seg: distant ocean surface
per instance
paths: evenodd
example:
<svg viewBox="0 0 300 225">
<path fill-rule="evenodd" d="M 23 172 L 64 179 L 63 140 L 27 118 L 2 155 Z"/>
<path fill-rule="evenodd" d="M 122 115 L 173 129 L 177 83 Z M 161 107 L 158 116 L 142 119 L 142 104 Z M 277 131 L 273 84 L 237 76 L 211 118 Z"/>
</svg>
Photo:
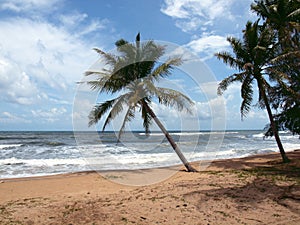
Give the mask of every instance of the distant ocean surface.
<svg viewBox="0 0 300 225">
<path fill-rule="evenodd" d="M 47 175 L 74 172 L 96 170 L 136 169 L 169 166 L 181 163 L 174 151 L 161 133 L 155 132 L 148 137 L 142 132 L 124 133 L 122 137 L 121 142 L 117 144 L 116 134 L 112 132 L 99 133 L 95 132 L 83 132 L 79 133 L 67 132 L 0 132 L 0 178 L 9 178 L 35 176 Z M 186 157 L 189 161 L 202 160 L 210 160 L 243 157 L 256 154 L 272 152 L 278 152 L 274 138 L 264 138 L 263 131 L 254 131 L 199 132 L 170 132 Z M 279 132 L 286 151 L 300 149 L 300 140 L 298 135 L 294 136 L 288 132 Z"/>
</svg>

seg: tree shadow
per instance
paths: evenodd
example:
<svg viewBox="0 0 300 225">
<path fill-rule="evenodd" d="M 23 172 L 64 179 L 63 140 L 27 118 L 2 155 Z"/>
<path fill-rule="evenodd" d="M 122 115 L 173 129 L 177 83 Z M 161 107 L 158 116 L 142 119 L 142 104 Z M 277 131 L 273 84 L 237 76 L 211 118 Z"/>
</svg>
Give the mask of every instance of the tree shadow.
<svg viewBox="0 0 300 225">
<path fill-rule="evenodd" d="M 242 213 L 247 211 L 251 209 L 256 209 L 262 207 L 262 203 L 266 201 L 272 201 L 272 206 L 277 205 L 285 207 L 289 211 L 299 215 L 300 217 L 300 185 L 293 184 L 291 185 L 277 185 L 272 181 L 268 179 L 257 177 L 252 182 L 242 186 L 229 187 L 206 190 L 197 191 L 186 193 L 184 196 L 185 199 L 194 205 L 200 210 L 204 210 L 210 207 L 210 211 L 221 212 L 226 212 L 226 208 L 230 205 L 236 209 L 235 211 Z"/>
<path fill-rule="evenodd" d="M 292 172 L 290 173 L 298 172 L 298 176 L 300 176 L 299 170 L 300 166 L 300 150 L 295 150 L 295 151 L 287 153 L 287 156 L 291 159 L 291 163 L 282 163 L 282 160 L 279 154 L 272 154 L 256 155 L 243 158 L 227 159 L 226 162 L 223 160 L 214 161 L 212 164 L 212 168 L 214 168 L 217 170 L 236 170 L 264 168 L 268 170 L 267 168 L 270 168 L 270 171 L 275 170 L 274 172 L 278 172 L 280 173 L 284 171 L 287 173 Z"/>
<path fill-rule="evenodd" d="M 230 163 L 220 163 L 213 166 L 219 166 L 217 171 L 207 171 L 212 176 L 219 176 L 219 182 L 211 183 L 207 183 L 210 188 L 203 190 L 189 192 L 184 195 L 184 198 L 198 208 L 198 210 L 208 210 L 225 214 L 229 212 L 226 208 L 227 207 L 234 211 L 247 214 L 248 210 L 258 209 L 264 207 L 262 203 L 266 203 L 280 211 L 285 209 L 300 216 L 300 151 L 297 151 L 288 153 L 292 163 L 284 164 L 274 155 L 270 155 L 264 156 L 264 161 L 260 162 L 251 157 L 247 159 L 232 159 Z M 233 175 L 231 177 L 225 176 L 224 173 Z M 261 213 L 266 212 L 266 209 L 261 209 Z M 267 212 L 272 214 L 278 216 L 275 212 Z M 254 220 L 257 218 L 251 218 Z"/>
</svg>

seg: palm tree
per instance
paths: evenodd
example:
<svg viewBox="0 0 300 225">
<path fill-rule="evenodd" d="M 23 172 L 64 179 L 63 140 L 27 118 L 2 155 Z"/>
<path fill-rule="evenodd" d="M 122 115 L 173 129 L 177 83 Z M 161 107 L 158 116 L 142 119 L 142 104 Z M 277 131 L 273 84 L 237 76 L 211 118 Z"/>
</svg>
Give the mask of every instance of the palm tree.
<svg viewBox="0 0 300 225">
<path fill-rule="evenodd" d="M 85 75 L 94 75 L 98 76 L 95 80 L 88 82 L 92 89 L 97 90 L 101 93 L 120 94 L 115 98 L 96 105 L 89 114 L 89 125 L 95 124 L 108 113 L 108 115 L 103 126 L 103 131 L 112 120 L 125 109 L 125 116 L 119 132 L 118 139 L 119 141 L 125 128 L 126 123 L 131 121 L 135 116 L 136 112 L 140 112 L 143 120 L 143 124 L 146 134 L 149 134 L 152 121 L 153 119 L 166 137 L 184 165 L 189 172 L 194 172 L 196 171 L 188 162 L 173 139 L 159 120 L 150 106 L 153 98 L 158 99 L 159 103 L 168 106 L 173 106 L 180 110 L 186 109 L 189 113 L 190 106 L 194 103 L 187 96 L 175 90 L 156 86 L 157 82 L 162 78 L 170 75 L 175 66 L 179 66 L 182 62 L 181 57 L 171 57 L 166 62 L 158 64 L 159 58 L 164 55 L 165 51 L 164 47 L 156 44 L 152 41 L 148 41 L 143 43 L 140 42 L 140 34 L 138 33 L 135 43 L 130 43 L 122 39 L 115 43 L 119 55 L 104 52 L 99 49 L 94 49 L 105 60 L 106 66 L 100 71 L 87 71 Z"/>
<path fill-rule="evenodd" d="M 280 129 L 288 129 L 294 133 L 300 134 L 300 119 L 299 115 L 300 95 L 300 87 L 299 83 L 300 79 L 299 71 L 300 67 L 300 48 L 299 43 L 300 37 L 299 33 L 300 27 L 300 0 L 258 0 L 251 5 L 252 10 L 258 14 L 261 18 L 265 20 L 265 26 L 269 27 L 274 33 L 277 39 L 277 43 L 280 47 L 278 53 L 275 58 L 270 61 L 270 65 L 268 69 L 269 76 L 277 77 L 279 76 L 283 78 L 276 81 L 278 82 L 273 89 L 272 98 L 273 100 L 272 105 L 277 111 L 282 110 L 274 118 Z M 271 127 L 266 134 L 269 135 L 274 135 Z"/>
<path fill-rule="evenodd" d="M 258 105 L 262 108 L 266 108 L 274 135 L 283 160 L 283 162 L 289 162 L 289 160 L 285 153 L 284 149 L 281 142 L 273 116 L 269 101 L 270 101 L 267 94 L 272 89 L 266 78 L 268 74 L 265 72 L 265 68 L 270 60 L 274 58 L 276 51 L 273 47 L 275 40 L 274 33 L 264 27 L 259 25 L 259 21 L 254 22 L 256 23 L 248 22 L 244 31 L 243 32 L 243 41 L 232 37 L 227 38 L 232 48 L 233 54 L 226 52 L 216 53 L 217 58 L 222 60 L 231 67 L 238 70 L 240 72 L 231 75 L 223 80 L 219 85 L 218 90 L 218 94 L 222 94 L 227 89 L 229 85 L 235 82 L 241 82 L 241 96 L 243 100 L 240 108 L 242 117 L 243 119 L 250 110 L 252 105 L 254 92 L 253 87 L 255 80 L 258 87 L 259 93 Z"/>
<path fill-rule="evenodd" d="M 271 77 L 282 77 L 282 79 L 278 79 L 275 84 L 271 93 L 270 94 L 273 101 L 271 102 L 272 106 L 277 112 L 275 116 L 275 121 L 279 129 L 286 129 L 290 130 L 294 134 L 300 134 L 300 72 L 300 48 L 299 41 L 296 47 L 292 50 L 278 56 L 272 60 L 267 71 Z M 267 136 L 271 136 L 274 134 L 270 126 L 266 134 Z"/>
<path fill-rule="evenodd" d="M 300 0 L 258 0 L 251 5 L 251 9 L 255 12 L 262 18 L 266 20 L 266 24 L 272 28 L 276 33 L 279 42 L 281 46 L 283 51 L 288 50 L 287 48 L 293 48 L 293 40 L 292 36 L 298 39 L 300 39 L 296 37 L 299 36 L 300 5 Z"/>
</svg>

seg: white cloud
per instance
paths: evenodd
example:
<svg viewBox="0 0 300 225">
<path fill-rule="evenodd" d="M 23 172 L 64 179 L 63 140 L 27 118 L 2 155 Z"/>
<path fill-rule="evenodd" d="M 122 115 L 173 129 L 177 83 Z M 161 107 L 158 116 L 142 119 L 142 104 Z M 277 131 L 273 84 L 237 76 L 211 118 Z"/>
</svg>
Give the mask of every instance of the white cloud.
<svg viewBox="0 0 300 225">
<path fill-rule="evenodd" d="M 18 12 L 31 12 L 32 10 L 36 11 L 37 10 L 47 11 L 49 12 L 55 9 L 58 3 L 62 2 L 62 0 L 3 0 L 1 4 L 0 5 L 0 9 L 4 10 L 8 10 Z"/>
<path fill-rule="evenodd" d="M 60 22 L 66 26 L 70 26 L 71 27 L 76 26 L 87 18 L 88 18 L 88 15 L 84 13 L 75 12 L 71 14 L 64 14 L 59 16 L 59 20 L 62 21 Z"/>
<path fill-rule="evenodd" d="M 194 88 L 193 89 L 194 92 L 198 94 L 205 94 L 205 97 L 209 99 L 216 98 L 217 96 L 218 81 L 213 81 L 215 82 L 208 82 L 199 84 L 199 86 L 197 86 Z"/>
<path fill-rule="evenodd" d="M 253 111 L 253 110 L 249 112 L 246 116 L 246 118 L 253 119 L 268 121 L 268 119 L 267 112 L 265 110 L 255 111 Z"/>
<path fill-rule="evenodd" d="M 3 112 L 2 115 L 10 119 L 12 119 L 16 116 L 13 116 L 11 113 L 7 112 Z"/>
<path fill-rule="evenodd" d="M 241 96 L 240 92 L 241 88 L 241 83 L 237 82 L 236 83 L 232 83 L 227 89 L 227 90 L 223 92 L 223 95 L 227 102 L 228 101 L 233 101 L 231 100 L 236 99 L 238 98 L 241 103 L 242 98 L 241 100 Z"/>
<path fill-rule="evenodd" d="M 1 95 L 0 99 L 5 101 L 28 105 L 33 103 L 34 99 L 38 92 L 36 85 L 25 72 L 21 70 L 17 64 L 4 58 L 0 54 L 0 95 Z"/>
<path fill-rule="evenodd" d="M 0 21 L 0 59 L 2 63 L 0 63 L 1 76 L 0 79 L 3 86 L 1 90 L 6 101 L 16 102 L 24 104 L 28 104 L 33 103 L 41 98 L 46 98 L 51 92 L 61 98 L 56 100 L 68 101 L 72 99 L 71 93 L 75 88 L 75 82 L 79 80 L 84 72 L 95 60 L 96 56 L 92 51 L 92 43 L 85 44 L 80 37 L 75 37 L 63 28 L 44 22 L 27 19 L 15 18 Z"/>
<path fill-rule="evenodd" d="M 67 111 L 64 107 L 60 107 L 60 108 L 55 107 L 48 110 L 40 110 L 42 109 L 36 110 L 32 110 L 31 112 L 33 117 L 37 119 L 39 119 L 39 121 L 46 122 L 54 122 L 62 119 L 61 117 L 67 113 Z"/>
<path fill-rule="evenodd" d="M 254 19 L 254 14 L 250 12 L 250 5 L 254 0 L 189 0 L 165 0 L 161 8 L 161 12 L 173 18 L 176 26 L 185 32 L 192 33 L 195 31 L 205 31 L 212 28 L 218 32 L 222 31 L 223 33 L 225 27 L 232 28 L 239 32 L 243 28 L 246 21 L 250 19 Z"/>
<path fill-rule="evenodd" d="M 5 124 L 10 124 L 15 123 L 13 124 L 24 123 L 31 123 L 31 121 L 27 119 L 23 118 L 25 117 L 15 115 L 9 112 L 5 111 L 0 114 L 0 123 Z"/>
<path fill-rule="evenodd" d="M 200 0 L 202 1 L 196 0 L 165 0 L 165 3 L 161 9 L 162 12 L 176 20 L 176 25 L 184 31 L 186 32 L 190 31 L 194 31 L 203 26 L 209 26 L 214 24 L 216 19 L 225 19 L 232 20 L 233 16 L 231 12 L 231 8 L 234 0 Z"/>
<path fill-rule="evenodd" d="M 176 21 L 175 25 L 181 29 L 182 31 L 186 32 L 195 31 L 203 25 L 212 25 L 212 22 L 210 21 L 206 21 L 208 22 L 202 23 L 202 22 L 199 18 L 195 17 L 196 18 L 192 18 L 189 20 L 180 20 Z M 202 27 L 202 29 L 207 29 L 203 27 Z"/>
<path fill-rule="evenodd" d="M 74 99 L 73 104 L 72 120 L 73 122 L 73 130 L 76 131 L 88 130 L 90 129 L 94 130 L 95 128 L 94 126 L 88 127 L 89 121 L 89 117 L 88 119 L 89 114 L 93 108 L 96 104 L 103 101 L 97 101 L 96 102 L 98 93 L 89 91 L 86 90 L 87 86 L 88 85 L 82 84 L 84 85 L 80 85 L 77 91 L 76 96 Z M 106 116 L 104 116 L 98 124 L 99 124 L 103 125 L 104 119 L 105 121 Z"/>
<path fill-rule="evenodd" d="M 104 20 L 100 21 L 102 20 L 94 20 L 87 26 L 83 29 L 79 33 L 80 36 L 92 33 L 92 32 L 101 30 L 106 27 L 107 23 L 108 25 L 108 20 L 104 19 Z"/>
<path fill-rule="evenodd" d="M 17 112 L 15 118 L 0 114 L 0 121 L 9 121 L 13 124 L 13 120 L 21 122 L 28 123 L 27 118 L 33 118 L 37 119 L 29 126 L 37 125 L 39 128 L 41 118 L 43 124 L 47 123 L 52 125 L 54 130 L 56 127 L 67 125 L 66 129 L 70 129 L 70 124 L 72 115 L 70 111 L 77 85 L 76 82 L 81 80 L 85 71 L 95 62 L 98 57 L 91 49 L 94 47 L 104 48 L 100 45 L 105 42 L 105 37 L 98 35 L 95 31 L 106 29 L 109 23 L 108 19 L 90 18 L 87 13 L 82 13 L 76 10 L 62 9 L 66 0 L 0 0 L 0 10 L 3 14 L 0 24 L 0 103 L 0 111 L 8 111 Z M 25 124 L 24 129 L 28 129 Z"/>
<path fill-rule="evenodd" d="M 109 20 L 105 19 L 102 20 L 98 19 L 94 19 L 90 21 L 86 24 L 88 20 L 88 15 L 84 13 L 74 12 L 73 13 L 61 15 L 60 14 L 59 19 L 63 26 L 64 27 L 69 30 L 72 31 L 73 35 L 79 37 L 97 31 L 101 30 L 105 28 L 106 28 L 109 23 Z"/>
<path fill-rule="evenodd" d="M 240 106 L 242 102 L 241 93 L 240 94 L 241 88 L 241 84 L 239 83 L 232 83 L 228 88 L 223 94 L 223 96 L 225 100 L 227 109 L 226 109 L 228 129 L 235 129 L 239 127 L 241 128 L 248 129 L 259 129 L 264 127 L 264 125 L 268 123 L 268 118 L 265 110 L 258 109 L 257 107 L 253 106 L 246 116 L 241 120 Z M 253 104 L 257 98 L 257 92 L 254 92 L 254 98 L 253 96 L 254 101 Z M 261 127 L 256 127 L 260 124 L 262 124 Z"/>
<path fill-rule="evenodd" d="M 167 129 L 180 130 L 191 130 L 208 129 L 212 128 L 213 129 L 218 130 L 224 129 L 226 117 L 225 116 L 225 103 L 222 97 L 218 96 L 218 97 L 203 101 L 195 101 L 194 104 L 190 110 L 192 111 L 192 114 L 187 113 L 186 111 L 178 112 L 176 109 L 164 106 L 156 103 L 152 103 L 151 106 L 153 110 L 157 116 L 165 125 Z"/>
<path fill-rule="evenodd" d="M 169 16 L 176 18 L 181 18 L 181 19 L 185 18 L 189 18 L 189 13 L 184 9 L 183 8 L 185 1 L 169 0 L 165 0 L 165 6 L 160 10 L 164 13 Z"/>
<path fill-rule="evenodd" d="M 211 58 L 214 57 L 214 54 L 221 51 L 228 49 L 229 45 L 229 44 L 226 37 L 217 35 L 210 35 L 208 36 L 206 35 L 201 36 L 203 37 L 193 40 L 186 45 L 186 47 L 190 48 L 193 52 L 198 53 L 202 59 L 202 60 L 206 60 Z"/>
<path fill-rule="evenodd" d="M 211 111 L 210 103 L 208 102 L 195 102 L 195 104 L 197 111 L 197 118 L 200 120 L 210 120 L 212 118 Z"/>
</svg>

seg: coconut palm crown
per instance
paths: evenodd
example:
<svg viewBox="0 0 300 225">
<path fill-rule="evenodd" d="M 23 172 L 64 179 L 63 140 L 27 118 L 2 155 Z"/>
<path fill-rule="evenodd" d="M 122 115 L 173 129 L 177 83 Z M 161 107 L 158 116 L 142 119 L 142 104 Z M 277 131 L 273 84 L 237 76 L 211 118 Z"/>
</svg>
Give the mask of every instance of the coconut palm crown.
<svg viewBox="0 0 300 225">
<path fill-rule="evenodd" d="M 259 16 L 266 20 L 267 24 L 277 33 L 278 40 L 282 47 L 286 49 L 289 45 L 292 47 L 291 43 L 292 39 L 291 36 L 297 37 L 299 34 L 299 28 L 300 30 L 299 24 L 300 16 L 299 18 L 300 12 L 300 0 L 256 0 L 251 6 L 252 11 L 256 12 Z"/>
<path fill-rule="evenodd" d="M 106 64 L 104 68 L 100 71 L 87 71 L 86 76 L 95 75 L 96 79 L 88 82 L 91 88 L 99 91 L 100 94 L 104 92 L 117 95 L 117 97 L 98 104 L 93 108 L 89 115 L 89 126 L 98 123 L 100 119 L 107 115 L 103 127 L 103 131 L 110 122 L 118 116 L 121 112 L 125 110 L 125 114 L 118 136 L 119 141 L 127 123 L 133 120 L 137 112 L 141 113 L 143 124 L 146 134 L 150 133 L 150 127 L 153 119 L 160 128 L 187 169 L 189 171 L 196 171 L 188 162 L 170 135 L 156 116 L 154 112 L 151 108 L 151 103 L 153 99 L 158 99 L 158 103 L 171 107 L 175 107 L 179 110 L 186 110 L 190 113 L 190 108 L 193 103 L 190 98 L 178 91 L 168 88 L 158 87 L 157 84 L 161 78 L 169 76 L 174 68 L 182 63 L 181 57 L 171 57 L 162 63 L 157 62 L 165 54 L 165 47 L 159 45 L 150 40 L 145 42 L 140 42 L 140 33 L 137 34 L 135 43 L 130 43 L 122 39 L 115 43 L 118 54 L 107 53 L 99 49 L 93 49 L 99 54 Z"/>
<path fill-rule="evenodd" d="M 267 82 L 270 80 L 280 80 L 280 77 L 276 76 L 271 76 L 266 71 L 269 63 L 271 59 L 275 58 L 276 54 L 275 36 L 273 32 L 265 27 L 259 25 L 259 21 L 253 22 L 248 22 L 244 31 L 243 32 L 243 39 L 241 40 L 231 37 L 227 39 L 231 46 L 233 53 L 225 52 L 217 53 L 216 55 L 218 59 L 222 60 L 231 67 L 239 71 L 239 72 L 231 75 L 226 78 L 219 84 L 218 91 L 220 95 L 227 89 L 229 85 L 235 82 L 241 82 L 241 93 L 242 101 L 240 109 L 242 117 L 245 117 L 250 110 L 253 103 L 254 85 L 256 83 L 259 93 L 257 104 L 260 108 L 265 108 L 267 111 L 272 129 L 279 149 L 284 162 L 288 162 L 289 160 L 286 155 L 277 131 L 270 105 L 270 100 L 268 94 L 272 90 L 271 85 Z"/>
</svg>

